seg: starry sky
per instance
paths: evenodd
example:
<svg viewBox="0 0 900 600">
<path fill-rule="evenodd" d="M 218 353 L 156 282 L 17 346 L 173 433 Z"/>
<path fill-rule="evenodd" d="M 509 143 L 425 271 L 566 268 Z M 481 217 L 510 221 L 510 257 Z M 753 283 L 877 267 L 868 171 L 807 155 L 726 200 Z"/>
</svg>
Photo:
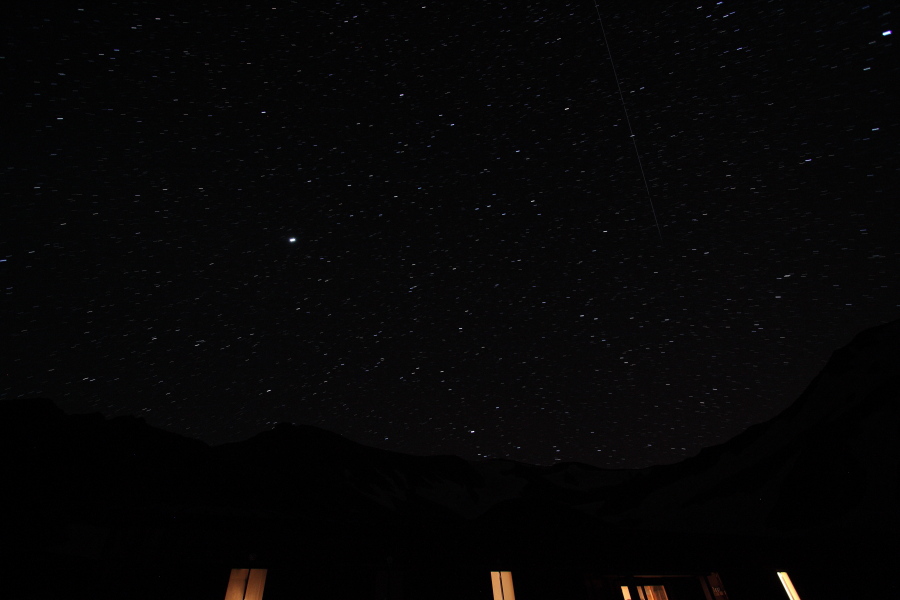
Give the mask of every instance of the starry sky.
<svg viewBox="0 0 900 600">
<path fill-rule="evenodd" d="M 510 458 L 538 464 L 575 460 L 606 467 L 638 467 L 680 460 L 777 414 L 797 398 L 833 352 L 860 330 L 900 317 L 896 97 L 889 91 L 899 76 L 890 3 L 735 0 L 655 3 L 580 0 L 412 2 L 367 1 L 236 3 L 104 0 L 65 7 L 23 2 L 4 19 L 2 259 L 4 359 L 0 392 L 4 398 L 51 397 L 66 411 L 142 416 L 148 423 L 213 443 L 237 441 L 284 421 L 318 425 L 369 445 L 411 453 Z"/>
</svg>

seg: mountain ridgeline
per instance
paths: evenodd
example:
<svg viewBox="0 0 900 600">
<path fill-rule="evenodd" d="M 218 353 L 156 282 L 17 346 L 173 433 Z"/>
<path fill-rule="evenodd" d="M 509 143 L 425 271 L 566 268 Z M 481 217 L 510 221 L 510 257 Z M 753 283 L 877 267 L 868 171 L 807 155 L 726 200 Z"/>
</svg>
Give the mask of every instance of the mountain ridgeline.
<svg viewBox="0 0 900 600">
<path fill-rule="evenodd" d="M 234 565 L 250 558 L 268 563 L 342 561 L 348 564 L 448 562 L 456 564 L 539 560 L 569 564 L 605 562 L 626 567 L 636 561 L 661 567 L 706 560 L 712 547 L 717 561 L 747 561 L 764 554 L 783 560 L 817 550 L 871 548 L 874 540 L 900 533 L 896 511 L 900 488 L 900 320 L 866 330 L 834 355 L 800 398 L 780 415 L 681 463 L 638 470 L 606 470 L 578 463 L 536 466 L 501 460 L 474 462 L 451 456 L 413 456 L 367 447 L 313 426 L 283 424 L 245 441 L 215 447 L 149 426 L 138 418 L 66 414 L 45 398 L 0 403 L 0 422 L 7 487 L 7 551 L 19 556 L 69 557 L 74 561 L 159 561 Z"/>
</svg>

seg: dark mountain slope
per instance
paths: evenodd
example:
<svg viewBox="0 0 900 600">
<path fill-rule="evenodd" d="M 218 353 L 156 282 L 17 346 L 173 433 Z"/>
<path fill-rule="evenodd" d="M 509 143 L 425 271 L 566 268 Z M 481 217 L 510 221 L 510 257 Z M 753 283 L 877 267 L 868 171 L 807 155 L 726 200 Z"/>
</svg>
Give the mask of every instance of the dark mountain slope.
<svg viewBox="0 0 900 600">
<path fill-rule="evenodd" d="M 841 539 L 859 545 L 880 535 L 897 533 L 900 321 L 866 330 L 835 355 L 799 400 L 781 415 L 683 463 L 637 471 L 610 471 L 573 463 L 541 468 L 507 461 L 469 462 L 453 456 L 411 456 L 362 446 L 333 433 L 303 425 L 281 425 L 243 442 L 214 447 L 151 427 L 139 419 L 65 414 L 47 399 L 0 402 L 2 461 L 12 499 L 6 513 L 8 547 L 24 553 L 51 553 L 94 560 L 155 560 L 230 563 L 252 554 L 269 561 L 348 560 L 371 563 L 390 559 L 414 562 L 424 556 L 444 556 L 448 560 L 477 561 L 547 556 L 559 560 L 627 560 L 630 555 L 667 561 L 675 555 L 702 559 L 703 548 L 718 547 L 717 556 L 724 557 L 722 539 L 741 539 L 743 548 L 771 540 Z"/>
<path fill-rule="evenodd" d="M 651 469 L 621 489 L 615 510 L 610 506 L 606 516 L 645 529 L 744 533 L 777 535 L 810 532 L 856 535 L 899 532 L 896 511 L 900 482 L 900 320 L 863 331 L 849 345 L 835 352 L 823 371 L 792 406 L 771 420 L 753 427 L 723 445 L 704 450 L 698 456 L 675 465 Z"/>
</svg>

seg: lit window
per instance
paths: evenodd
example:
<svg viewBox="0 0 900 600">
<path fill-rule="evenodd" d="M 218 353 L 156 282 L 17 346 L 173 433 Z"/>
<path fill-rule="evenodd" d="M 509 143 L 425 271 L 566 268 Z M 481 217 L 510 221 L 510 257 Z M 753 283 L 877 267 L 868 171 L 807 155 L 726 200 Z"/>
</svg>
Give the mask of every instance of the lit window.
<svg viewBox="0 0 900 600">
<path fill-rule="evenodd" d="M 663 585 L 653 585 L 651 586 L 643 586 L 643 592 L 647 600 L 668 600 L 667 594 Z"/>
<path fill-rule="evenodd" d="M 232 569 L 229 580 L 228 586 L 226 591 L 225 600 L 262 600 L 264 587 L 267 571 L 266 569 Z"/>
<path fill-rule="evenodd" d="M 635 586 L 638 596 L 640 600 L 668 600 L 667 594 L 663 585 L 652 585 L 650 586 Z M 631 592 L 629 586 L 620 586 L 623 597 L 623 600 L 632 600 Z"/>
<path fill-rule="evenodd" d="M 776 572 L 790 600 L 801 600 L 792 582 L 787 572 Z"/>
<path fill-rule="evenodd" d="M 493 592 L 493 600 L 515 600 L 511 571 L 492 571 L 491 577 Z"/>
</svg>

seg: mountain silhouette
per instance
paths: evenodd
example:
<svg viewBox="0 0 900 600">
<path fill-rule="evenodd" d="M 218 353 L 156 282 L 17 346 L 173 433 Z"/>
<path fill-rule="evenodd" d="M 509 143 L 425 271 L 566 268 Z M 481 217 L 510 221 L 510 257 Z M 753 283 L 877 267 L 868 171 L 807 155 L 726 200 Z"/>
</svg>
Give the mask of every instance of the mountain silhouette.
<svg viewBox="0 0 900 600">
<path fill-rule="evenodd" d="M 608 470 L 571 462 L 547 467 L 500 460 L 474 462 L 451 456 L 415 456 L 368 447 L 310 425 L 280 424 L 243 442 L 214 446 L 155 428 L 137 418 L 66 414 L 47 398 L 0 402 L 0 429 L 8 498 L 5 533 L 7 561 L 38 580 L 43 570 L 103 572 L 99 565 L 114 565 L 122 577 L 150 564 L 196 572 L 254 561 L 268 565 L 406 565 L 421 569 L 438 564 L 467 568 L 487 564 L 607 565 L 609 569 L 706 569 L 740 565 L 791 563 L 803 568 L 890 568 L 890 555 L 877 550 L 882 539 L 893 539 L 899 531 L 896 511 L 900 481 L 900 320 L 866 330 L 835 354 L 798 400 L 780 415 L 681 463 L 638 470 Z M 852 587 L 852 577 L 843 589 L 833 578 L 821 591 L 824 597 Z M 46 583 L 48 594 L 73 593 Z"/>
</svg>

